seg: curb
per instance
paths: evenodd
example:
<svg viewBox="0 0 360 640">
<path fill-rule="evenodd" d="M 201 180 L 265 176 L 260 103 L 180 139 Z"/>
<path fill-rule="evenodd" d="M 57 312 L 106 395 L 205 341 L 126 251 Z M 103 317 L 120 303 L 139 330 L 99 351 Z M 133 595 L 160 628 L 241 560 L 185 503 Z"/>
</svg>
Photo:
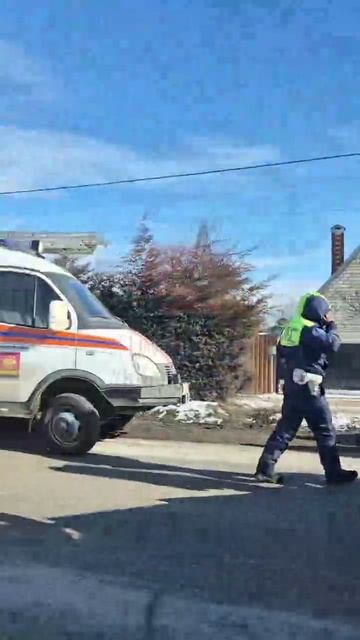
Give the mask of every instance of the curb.
<svg viewBox="0 0 360 640">
<path fill-rule="evenodd" d="M 116 637 L 132 640 L 216 640 L 290 640 L 359 640 L 359 629 L 333 620 L 319 620 L 307 616 L 256 608 L 231 606 L 180 598 L 175 595 L 167 595 L 165 590 L 150 590 L 107 579 L 34 564 L 7 566 L 2 567 L 0 578 L 0 630 L 5 635 L 11 633 L 11 638 L 27 640 L 43 636 L 50 640 L 59 640 L 65 638 L 80 638 L 110 640 Z"/>
</svg>

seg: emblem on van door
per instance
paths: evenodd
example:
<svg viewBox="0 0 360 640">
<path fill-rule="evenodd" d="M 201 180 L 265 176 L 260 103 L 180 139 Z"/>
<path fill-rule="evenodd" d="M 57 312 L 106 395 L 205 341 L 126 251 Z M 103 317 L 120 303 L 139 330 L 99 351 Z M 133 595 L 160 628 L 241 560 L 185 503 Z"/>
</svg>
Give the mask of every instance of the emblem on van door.
<svg viewBox="0 0 360 640">
<path fill-rule="evenodd" d="M 19 352 L 15 353 L 7 352 L 0 352 L 0 377 L 18 377 L 20 372 L 20 357 L 21 357 Z"/>
</svg>

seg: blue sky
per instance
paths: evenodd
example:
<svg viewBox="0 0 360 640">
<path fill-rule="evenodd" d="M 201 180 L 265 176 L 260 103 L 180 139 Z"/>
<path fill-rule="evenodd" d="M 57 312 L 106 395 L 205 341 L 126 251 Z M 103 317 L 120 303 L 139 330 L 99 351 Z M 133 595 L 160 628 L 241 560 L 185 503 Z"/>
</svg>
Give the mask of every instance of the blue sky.
<svg viewBox="0 0 360 640">
<path fill-rule="evenodd" d="M 51 3 L 44 0 L 3 0 L 0 5 L 0 190 L 103 180 L 289 159 L 298 157 L 356 151 L 360 149 L 359 3 L 355 0 L 343 2 L 324 0 L 173 0 L 108 0 L 102 4 L 94 0 Z M 165 242 L 190 242 L 200 221 L 209 218 L 216 236 L 242 248 L 257 245 L 254 259 L 259 277 L 280 274 L 273 287 L 277 295 L 295 295 L 327 278 L 329 267 L 330 226 L 336 222 L 346 225 L 346 252 L 350 252 L 360 241 L 360 161 L 344 160 L 338 162 L 151 184 L 73 192 L 49 196 L 0 198 L 0 226 L 27 230 L 100 231 L 113 243 L 113 253 L 123 250 L 135 232 L 137 222 L 146 211 L 158 240 Z"/>
</svg>

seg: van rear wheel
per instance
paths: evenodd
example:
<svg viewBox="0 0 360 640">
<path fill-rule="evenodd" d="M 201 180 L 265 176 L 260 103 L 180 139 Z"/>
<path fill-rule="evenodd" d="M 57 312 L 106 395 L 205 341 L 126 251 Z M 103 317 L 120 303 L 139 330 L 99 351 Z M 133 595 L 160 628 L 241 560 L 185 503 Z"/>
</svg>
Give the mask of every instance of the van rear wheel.
<svg viewBox="0 0 360 640">
<path fill-rule="evenodd" d="M 93 447 L 100 437 L 100 420 L 98 412 L 95 408 L 85 397 L 75 394 L 68 393 L 56 396 L 51 400 L 44 417 L 43 424 L 43 429 L 47 444 L 48 450 L 54 453 L 69 455 L 79 455 L 87 453 Z"/>
</svg>

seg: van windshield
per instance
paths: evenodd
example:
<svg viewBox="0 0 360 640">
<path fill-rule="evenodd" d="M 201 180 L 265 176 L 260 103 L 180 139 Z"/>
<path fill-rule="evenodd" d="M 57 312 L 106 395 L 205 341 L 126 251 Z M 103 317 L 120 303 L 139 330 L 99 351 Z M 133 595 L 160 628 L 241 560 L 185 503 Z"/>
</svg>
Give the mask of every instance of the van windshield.
<svg viewBox="0 0 360 640">
<path fill-rule="evenodd" d="M 51 280 L 73 307 L 82 325 L 86 320 L 115 321 L 123 326 L 127 326 L 122 321 L 114 317 L 110 312 L 90 290 L 86 286 L 76 279 L 65 274 L 57 273 L 49 273 L 48 276 Z"/>
</svg>

